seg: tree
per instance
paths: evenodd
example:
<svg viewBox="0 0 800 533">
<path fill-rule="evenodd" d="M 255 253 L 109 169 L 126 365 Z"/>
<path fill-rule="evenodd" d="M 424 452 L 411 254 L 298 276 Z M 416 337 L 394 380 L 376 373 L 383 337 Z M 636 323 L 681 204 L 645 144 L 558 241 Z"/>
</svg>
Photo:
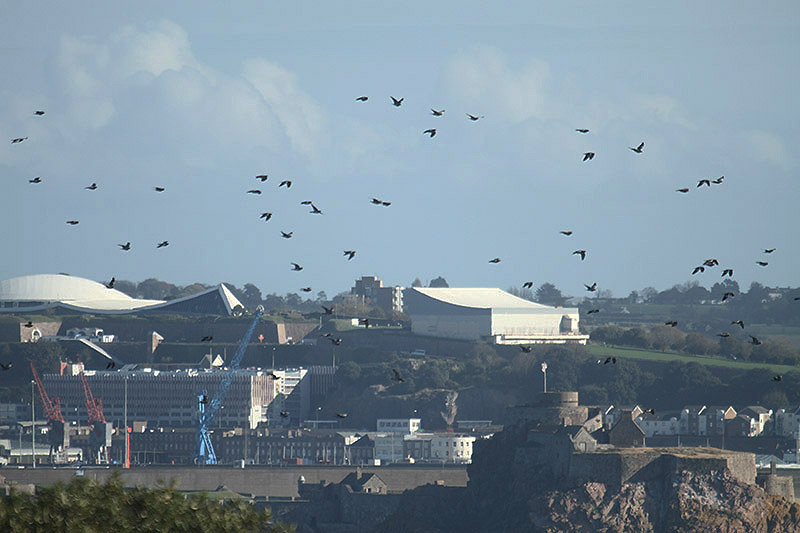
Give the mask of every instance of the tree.
<svg viewBox="0 0 800 533">
<path fill-rule="evenodd" d="M 155 300 L 166 300 L 173 296 L 177 293 L 178 287 L 172 284 L 152 278 L 148 278 L 137 285 L 137 293 L 140 298 Z"/>
<path fill-rule="evenodd" d="M 323 290 L 322 290 L 317 293 L 317 301 L 322 302 L 324 302 L 328 300 L 326 292 Z"/>
<path fill-rule="evenodd" d="M 658 350 L 675 349 L 679 348 L 683 344 L 684 338 L 684 334 L 675 328 L 664 325 L 655 325 L 650 330 L 650 337 L 653 348 Z"/>
<path fill-rule="evenodd" d="M 423 287 L 423 284 L 419 277 L 418 277 L 414 279 L 415 280 L 411 283 L 411 287 Z"/>
<path fill-rule="evenodd" d="M 137 296 L 137 283 L 125 280 L 116 280 L 114 288 L 125 294 L 134 298 Z"/>
<path fill-rule="evenodd" d="M 642 348 L 649 348 L 651 344 L 651 340 L 648 334 L 648 332 L 641 328 L 631 328 L 624 331 L 619 342 L 624 345 Z"/>
<path fill-rule="evenodd" d="M 538 287 L 535 293 L 536 301 L 540 303 L 556 306 L 562 306 L 565 300 L 560 290 L 555 287 L 552 283 L 546 282 Z"/>
<path fill-rule="evenodd" d="M 535 301 L 535 296 L 532 290 L 528 288 L 524 288 L 510 287 L 507 292 L 515 296 L 531 301 Z"/>
<path fill-rule="evenodd" d="M 641 290 L 640 296 L 643 303 L 652 303 L 653 299 L 658 293 L 656 289 L 652 287 L 647 287 Z"/>
<path fill-rule="evenodd" d="M 439 276 L 429 282 L 429 287 L 434 288 L 447 288 L 450 286 L 449 285 L 445 279 L 441 276 Z"/>
<path fill-rule="evenodd" d="M 250 308 L 254 308 L 262 304 L 263 297 L 261 291 L 254 284 L 250 283 L 246 283 L 243 288 L 243 294 L 244 298 L 242 302 L 245 306 Z"/>
<path fill-rule="evenodd" d="M 336 373 L 337 377 L 343 380 L 351 382 L 356 381 L 360 377 L 361 373 L 361 368 L 358 364 L 353 361 L 345 361 L 336 369 Z"/>
<path fill-rule="evenodd" d="M 705 354 L 715 354 L 718 348 L 718 343 L 699 333 L 695 333 L 693 332 L 686 335 L 684 342 L 684 351 L 688 353 L 704 355 Z"/>
</svg>

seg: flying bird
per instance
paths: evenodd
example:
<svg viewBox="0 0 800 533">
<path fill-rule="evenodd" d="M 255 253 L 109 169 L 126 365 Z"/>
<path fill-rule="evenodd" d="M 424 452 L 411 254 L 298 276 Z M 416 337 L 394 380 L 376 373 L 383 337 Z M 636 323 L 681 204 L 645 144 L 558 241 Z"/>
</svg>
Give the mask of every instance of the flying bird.
<svg viewBox="0 0 800 533">
<path fill-rule="evenodd" d="M 573 231 L 560 231 L 560 234 L 567 236 L 571 236 L 573 233 Z"/>
<path fill-rule="evenodd" d="M 699 272 L 704 272 L 705 268 L 702 266 L 699 266 L 695 267 L 692 273 L 693 276 Z"/>
<path fill-rule="evenodd" d="M 760 261 L 756 261 L 756 265 L 757 264 L 760 266 L 764 267 L 768 265 L 768 262 Z"/>
<path fill-rule="evenodd" d="M 362 324 L 364 324 L 366 330 L 367 329 L 368 329 L 370 325 L 369 318 L 365 318 L 363 319 L 359 319 L 359 323 Z"/>
<path fill-rule="evenodd" d="M 212 335 L 208 335 L 201 338 L 201 342 L 210 342 L 213 340 L 213 336 Z"/>
<path fill-rule="evenodd" d="M 356 101 L 365 102 L 368 100 L 368 96 L 360 96 L 355 99 Z"/>
<path fill-rule="evenodd" d="M 312 214 L 323 214 L 323 212 L 312 203 L 311 205 L 312 211 L 309 212 Z"/>
<path fill-rule="evenodd" d="M 155 186 L 154 189 L 155 191 L 160 193 L 165 191 L 165 188 L 160 186 Z"/>
<path fill-rule="evenodd" d="M 312 205 L 312 201 L 308 200 L 304 201 L 302 201 L 301 200 L 300 205 Z"/>
<path fill-rule="evenodd" d="M 325 306 L 321 306 L 325 312 L 326 316 L 327 315 L 333 314 L 334 308 L 333 306 L 329 308 Z"/>
<path fill-rule="evenodd" d="M 423 131 L 423 134 L 429 134 L 432 139 L 436 134 L 436 130 L 435 128 L 431 128 Z"/>
<path fill-rule="evenodd" d="M 303 270 L 303 267 L 296 263 L 292 262 L 293 267 L 292 270 L 295 271 L 299 271 Z"/>
<path fill-rule="evenodd" d="M 261 214 L 259 218 L 261 219 L 265 219 L 265 221 L 267 221 L 271 219 L 272 215 L 273 214 L 269 212 L 265 212 Z"/>
<path fill-rule="evenodd" d="M 756 337 L 751 335 L 750 335 L 749 335 L 751 339 L 751 343 L 754 345 L 759 345 L 763 343 Z"/>
<path fill-rule="evenodd" d="M 391 204 L 391 202 L 386 201 L 382 201 L 381 204 L 386 207 L 390 206 Z"/>
<path fill-rule="evenodd" d="M 328 338 L 333 344 L 333 345 L 337 346 L 341 345 L 343 338 L 329 337 Z"/>
<path fill-rule="evenodd" d="M 672 321 L 668 321 L 663 324 L 670 326 L 671 327 L 676 327 L 678 323 L 677 321 L 673 320 Z"/>
<path fill-rule="evenodd" d="M 69 220 L 65 222 L 70 225 L 75 225 L 79 224 L 79 221 L 77 220 Z"/>
<path fill-rule="evenodd" d="M 86 187 L 85 188 L 85 189 L 90 190 L 95 190 L 98 188 L 97 184 L 93 182 L 92 184 Z"/>
<path fill-rule="evenodd" d="M 717 334 L 718 337 L 727 338 L 731 336 L 730 333 L 726 332 L 722 332 L 724 333 Z"/>
<path fill-rule="evenodd" d="M 723 182 L 724 178 L 724 176 L 720 176 L 719 178 L 712 180 L 711 179 L 711 183 L 717 184 L 721 184 Z"/>
<path fill-rule="evenodd" d="M 573 252 L 572 255 L 580 255 L 582 261 L 585 260 L 586 252 L 585 250 L 577 250 Z"/>
<path fill-rule="evenodd" d="M 772 379 L 773 381 L 778 382 L 782 381 L 782 375 L 774 375 Z"/>
<path fill-rule="evenodd" d="M 633 147 L 629 147 L 629 149 L 637 153 L 642 153 L 644 148 L 645 144 L 646 143 L 642 142 L 635 148 Z"/>
<path fill-rule="evenodd" d="M 743 330 L 745 326 L 743 321 L 741 320 L 731 321 L 731 325 L 739 325 Z"/>
<path fill-rule="evenodd" d="M 160 248 L 165 247 L 169 245 L 169 242 L 165 240 L 160 243 L 157 244 L 157 248 Z"/>
<path fill-rule="evenodd" d="M 2 368 L 2 371 L 7 371 L 11 369 L 14 363 L 10 362 L 6 364 L 0 363 L 0 368 Z"/>
<path fill-rule="evenodd" d="M 710 187 L 710 180 L 708 179 L 701 179 L 700 181 L 699 179 L 697 186 L 698 188 L 705 184 L 705 185 Z"/>
<path fill-rule="evenodd" d="M 32 179 L 29 180 L 29 183 L 40 183 L 42 182 L 41 178 L 37 176 Z"/>
<path fill-rule="evenodd" d="M 533 284 L 533 282 L 532 281 L 528 281 L 523 284 L 523 288 L 532 288 Z"/>
<path fill-rule="evenodd" d="M 256 175 L 258 176 L 254 177 L 262 182 L 263 182 L 267 181 L 268 177 L 268 175 L 264 174 L 260 175 Z"/>
<path fill-rule="evenodd" d="M 300 289 L 300 290 L 304 292 L 311 292 L 312 288 L 310 287 L 304 287 Z"/>
<path fill-rule="evenodd" d="M 689 192 L 689 188 L 680 188 L 675 190 L 677 191 L 675 192 L 687 193 Z"/>
<path fill-rule="evenodd" d="M 587 152 L 583 154 L 583 161 L 591 160 L 595 157 L 595 153 L 593 152 Z"/>
<path fill-rule="evenodd" d="M 337 411 L 336 415 L 337 417 L 342 419 L 347 418 L 348 414 L 349 413 L 338 413 Z"/>
<path fill-rule="evenodd" d="M 439 111 L 435 109 L 431 109 L 431 114 L 438 117 L 442 116 L 445 112 L 444 108 L 440 111 Z"/>
<path fill-rule="evenodd" d="M 129 251 L 131 248 L 131 243 L 129 242 L 124 243 L 126 244 L 118 244 L 118 246 L 122 249 L 120 250 Z"/>
<path fill-rule="evenodd" d="M 471 121 L 476 121 L 482 118 L 484 118 L 484 116 L 476 116 L 468 113 L 466 114 Z"/>
<path fill-rule="evenodd" d="M 764 249 L 763 252 L 763 253 L 768 254 L 770 254 L 776 250 L 776 248 L 772 248 L 768 249 Z"/>
<path fill-rule="evenodd" d="M 293 232 L 286 232 L 280 231 L 282 237 L 287 239 L 292 238 L 293 234 Z"/>
<path fill-rule="evenodd" d="M 289 417 L 289 412 L 287 411 L 282 411 L 281 410 L 280 415 L 282 418 L 286 418 Z"/>
<path fill-rule="evenodd" d="M 710 267 L 712 267 L 719 264 L 718 260 L 714 258 L 706 259 L 703 263 L 703 265 Z"/>
<path fill-rule="evenodd" d="M 616 364 L 616 357 L 612 357 L 610 356 L 606 358 L 606 360 L 602 363 L 604 364 L 613 363 L 611 364 Z"/>
<path fill-rule="evenodd" d="M 24 323 L 24 327 L 28 328 L 32 328 L 33 326 L 33 324 L 31 320 L 29 320 L 25 325 Z"/>
<path fill-rule="evenodd" d="M 11 140 L 11 144 L 15 144 L 23 142 L 23 141 L 28 139 L 27 135 L 26 137 L 16 138 L 15 138 Z"/>
<path fill-rule="evenodd" d="M 35 112 L 34 110 L 34 115 L 39 116 L 43 116 L 45 113 L 45 111 L 41 110 L 36 110 Z"/>
<path fill-rule="evenodd" d="M 725 292 L 721 300 L 723 302 L 725 302 L 727 299 L 735 297 L 735 294 L 732 292 Z"/>
<path fill-rule="evenodd" d="M 201 397 L 200 402 L 202 404 L 208 404 L 209 400 L 208 401 L 208 396 L 205 394 L 204 393 Z"/>
<path fill-rule="evenodd" d="M 376 198 L 372 198 L 371 201 L 372 204 L 379 205 L 382 203 L 382 200 Z"/>
<path fill-rule="evenodd" d="M 110 360 L 106 367 L 107 371 L 109 369 L 112 369 L 116 367 L 116 363 L 112 360 L 111 362 Z"/>
<path fill-rule="evenodd" d="M 348 261 L 354 259 L 352 258 L 356 255 L 356 251 L 352 250 L 345 250 L 343 255 L 348 257 Z"/>
<path fill-rule="evenodd" d="M 106 287 L 110 289 L 111 289 L 114 287 L 115 281 L 115 277 L 112 277 L 110 281 L 105 284 Z"/>
<path fill-rule="evenodd" d="M 262 191 L 257 189 L 252 189 L 247 191 L 248 194 L 252 194 L 261 195 L 262 193 Z"/>
<path fill-rule="evenodd" d="M 587 314 L 591 314 L 598 313 L 601 311 L 598 309 L 592 309 L 588 311 L 587 310 Z"/>
<path fill-rule="evenodd" d="M 725 277 L 726 275 L 730 277 L 733 276 L 733 269 L 724 269 L 722 273 L 722 277 Z"/>
<path fill-rule="evenodd" d="M 398 370 L 396 369 L 392 369 L 394 376 L 393 374 L 392 380 L 400 382 L 404 382 L 405 380 L 400 374 Z"/>
<path fill-rule="evenodd" d="M 652 408 L 642 411 L 647 414 L 655 415 L 655 409 L 653 408 Z"/>
<path fill-rule="evenodd" d="M 501 262 L 501 259 L 498 257 L 496 257 L 490 260 L 489 259 L 489 263 L 497 264 L 497 263 Z"/>
<path fill-rule="evenodd" d="M 401 106 L 404 99 L 404 98 L 397 99 L 392 96 L 390 96 L 392 103 L 395 107 L 399 107 Z"/>
<path fill-rule="evenodd" d="M 522 352 L 527 353 L 531 353 L 532 351 L 532 347 L 528 345 L 521 345 L 520 348 Z"/>
<path fill-rule="evenodd" d="M 587 129 L 579 128 L 581 129 L 575 129 L 575 131 L 581 133 L 581 134 L 585 134 L 589 132 L 591 130 Z"/>
<path fill-rule="evenodd" d="M 292 187 L 292 181 L 290 180 L 284 180 L 280 182 L 279 187 L 286 186 L 287 189 Z"/>
<path fill-rule="evenodd" d="M 591 292 L 595 292 L 597 289 L 597 284 L 595 281 L 592 285 L 588 285 L 584 284 L 586 288 L 587 291 Z"/>
</svg>

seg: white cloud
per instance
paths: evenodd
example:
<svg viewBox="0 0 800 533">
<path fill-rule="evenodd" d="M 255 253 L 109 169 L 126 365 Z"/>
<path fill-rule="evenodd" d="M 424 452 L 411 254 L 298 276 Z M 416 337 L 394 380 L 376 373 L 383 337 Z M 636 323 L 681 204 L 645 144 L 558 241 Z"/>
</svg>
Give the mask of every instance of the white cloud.
<svg viewBox="0 0 800 533">
<path fill-rule="evenodd" d="M 548 113 L 546 86 L 550 76 L 549 66 L 544 62 L 532 59 L 517 70 L 508 66 L 504 55 L 494 48 L 482 47 L 461 54 L 452 61 L 446 70 L 445 77 L 451 91 L 466 103 L 475 107 L 477 114 L 488 105 L 494 107 L 507 119 L 513 122 L 521 122 L 531 118 L 544 118 Z"/>
<path fill-rule="evenodd" d="M 181 27 L 169 21 L 164 20 L 151 24 L 147 30 L 139 31 L 134 26 L 128 26 L 119 31 L 111 40 L 117 49 L 115 67 L 119 76 L 128 76 L 141 72 L 145 72 L 157 76 L 168 70 L 178 71 L 184 68 L 190 68 L 202 71 L 207 77 L 211 74 L 210 69 L 204 68 L 192 53 L 188 35 Z"/>
<path fill-rule="evenodd" d="M 693 129 L 694 125 L 684 113 L 680 104 L 675 98 L 662 94 L 639 94 L 634 99 L 634 108 L 640 114 L 654 118 L 660 122 L 677 125 L 687 128 Z"/>
<path fill-rule="evenodd" d="M 790 159 L 786 146 L 781 138 L 771 133 L 761 130 L 752 130 L 746 134 L 746 142 L 752 155 L 758 159 L 778 166 L 785 167 L 789 165 Z"/>
</svg>

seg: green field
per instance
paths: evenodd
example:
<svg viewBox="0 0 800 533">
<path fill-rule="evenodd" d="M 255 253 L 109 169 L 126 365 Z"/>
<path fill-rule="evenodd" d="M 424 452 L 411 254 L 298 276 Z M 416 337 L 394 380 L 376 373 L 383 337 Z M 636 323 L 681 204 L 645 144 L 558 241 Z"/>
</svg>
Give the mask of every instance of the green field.
<svg viewBox="0 0 800 533">
<path fill-rule="evenodd" d="M 768 369 L 779 374 L 791 371 L 800 371 L 800 367 L 785 365 L 751 362 L 732 360 L 718 357 L 682 354 L 683 353 L 656 351 L 624 347 L 591 344 L 587 347 L 590 354 L 600 357 L 614 356 L 633 359 L 668 363 L 666 362 L 678 361 L 686 363 L 692 362 L 704 365 L 746 370 L 758 368 Z"/>
</svg>

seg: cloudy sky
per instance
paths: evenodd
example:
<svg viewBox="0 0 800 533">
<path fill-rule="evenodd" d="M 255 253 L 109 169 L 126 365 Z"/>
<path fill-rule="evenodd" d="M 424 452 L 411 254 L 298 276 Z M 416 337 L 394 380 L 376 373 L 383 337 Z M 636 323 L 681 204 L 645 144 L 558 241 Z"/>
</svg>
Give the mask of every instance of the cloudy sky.
<svg viewBox="0 0 800 533">
<path fill-rule="evenodd" d="M 260 2 L 53 2 L 2 2 L 0 12 L 0 165 L 0 279 L 30 274 L 64 272 L 96 280 L 157 278 L 177 284 L 231 282 L 281 294 L 309 286 L 332 295 L 348 289 L 360 275 L 376 275 L 398 286 L 443 275 L 452 286 L 519 286 L 526 281 L 555 283 L 565 294 L 580 295 L 593 282 L 621 297 L 649 285 L 662 290 L 695 279 L 709 288 L 728 267 L 744 289 L 754 280 L 770 286 L 800 286 L 800 186 L 796 148 L 800 143 L 800 4 L 794 1 L 761 3 L 730 1 L 674 2 L 653 7 L 639 2 L 508 2 L 503 9 L 481 2 Z M 713 256 L 721 265 L 692 277 L 692 268 Z M 696 188 L 699 179 L 724 177 L 722 184 Z M 325 214 L 311 215 L 303 200 L 312 200 Z M 391 202 L 389 207 L 371 205 L 372 197 Z M 342 254 L 350 248 L 358 253 L 350 262 Z M 404 99 L 400 108 L 391 105 L 390 96 Z M 434 139 L 422 134 L 428 127 L 438 130 Z M 291 261 L 303 265 L 303 272 L 291 272 Z M 447 110 L 442 117 L 431 116 L 431 108 Z M 645 141 L 641 155 L 628 150 Z M 585 262 L 571 252 L 587 249 Z M 583 163 L 584 151 L 597 156 Z M 292 189 L 277 187 L 288 178 Z M 130 252 L 117 247 L 130 240 Z"/>
</svg>

